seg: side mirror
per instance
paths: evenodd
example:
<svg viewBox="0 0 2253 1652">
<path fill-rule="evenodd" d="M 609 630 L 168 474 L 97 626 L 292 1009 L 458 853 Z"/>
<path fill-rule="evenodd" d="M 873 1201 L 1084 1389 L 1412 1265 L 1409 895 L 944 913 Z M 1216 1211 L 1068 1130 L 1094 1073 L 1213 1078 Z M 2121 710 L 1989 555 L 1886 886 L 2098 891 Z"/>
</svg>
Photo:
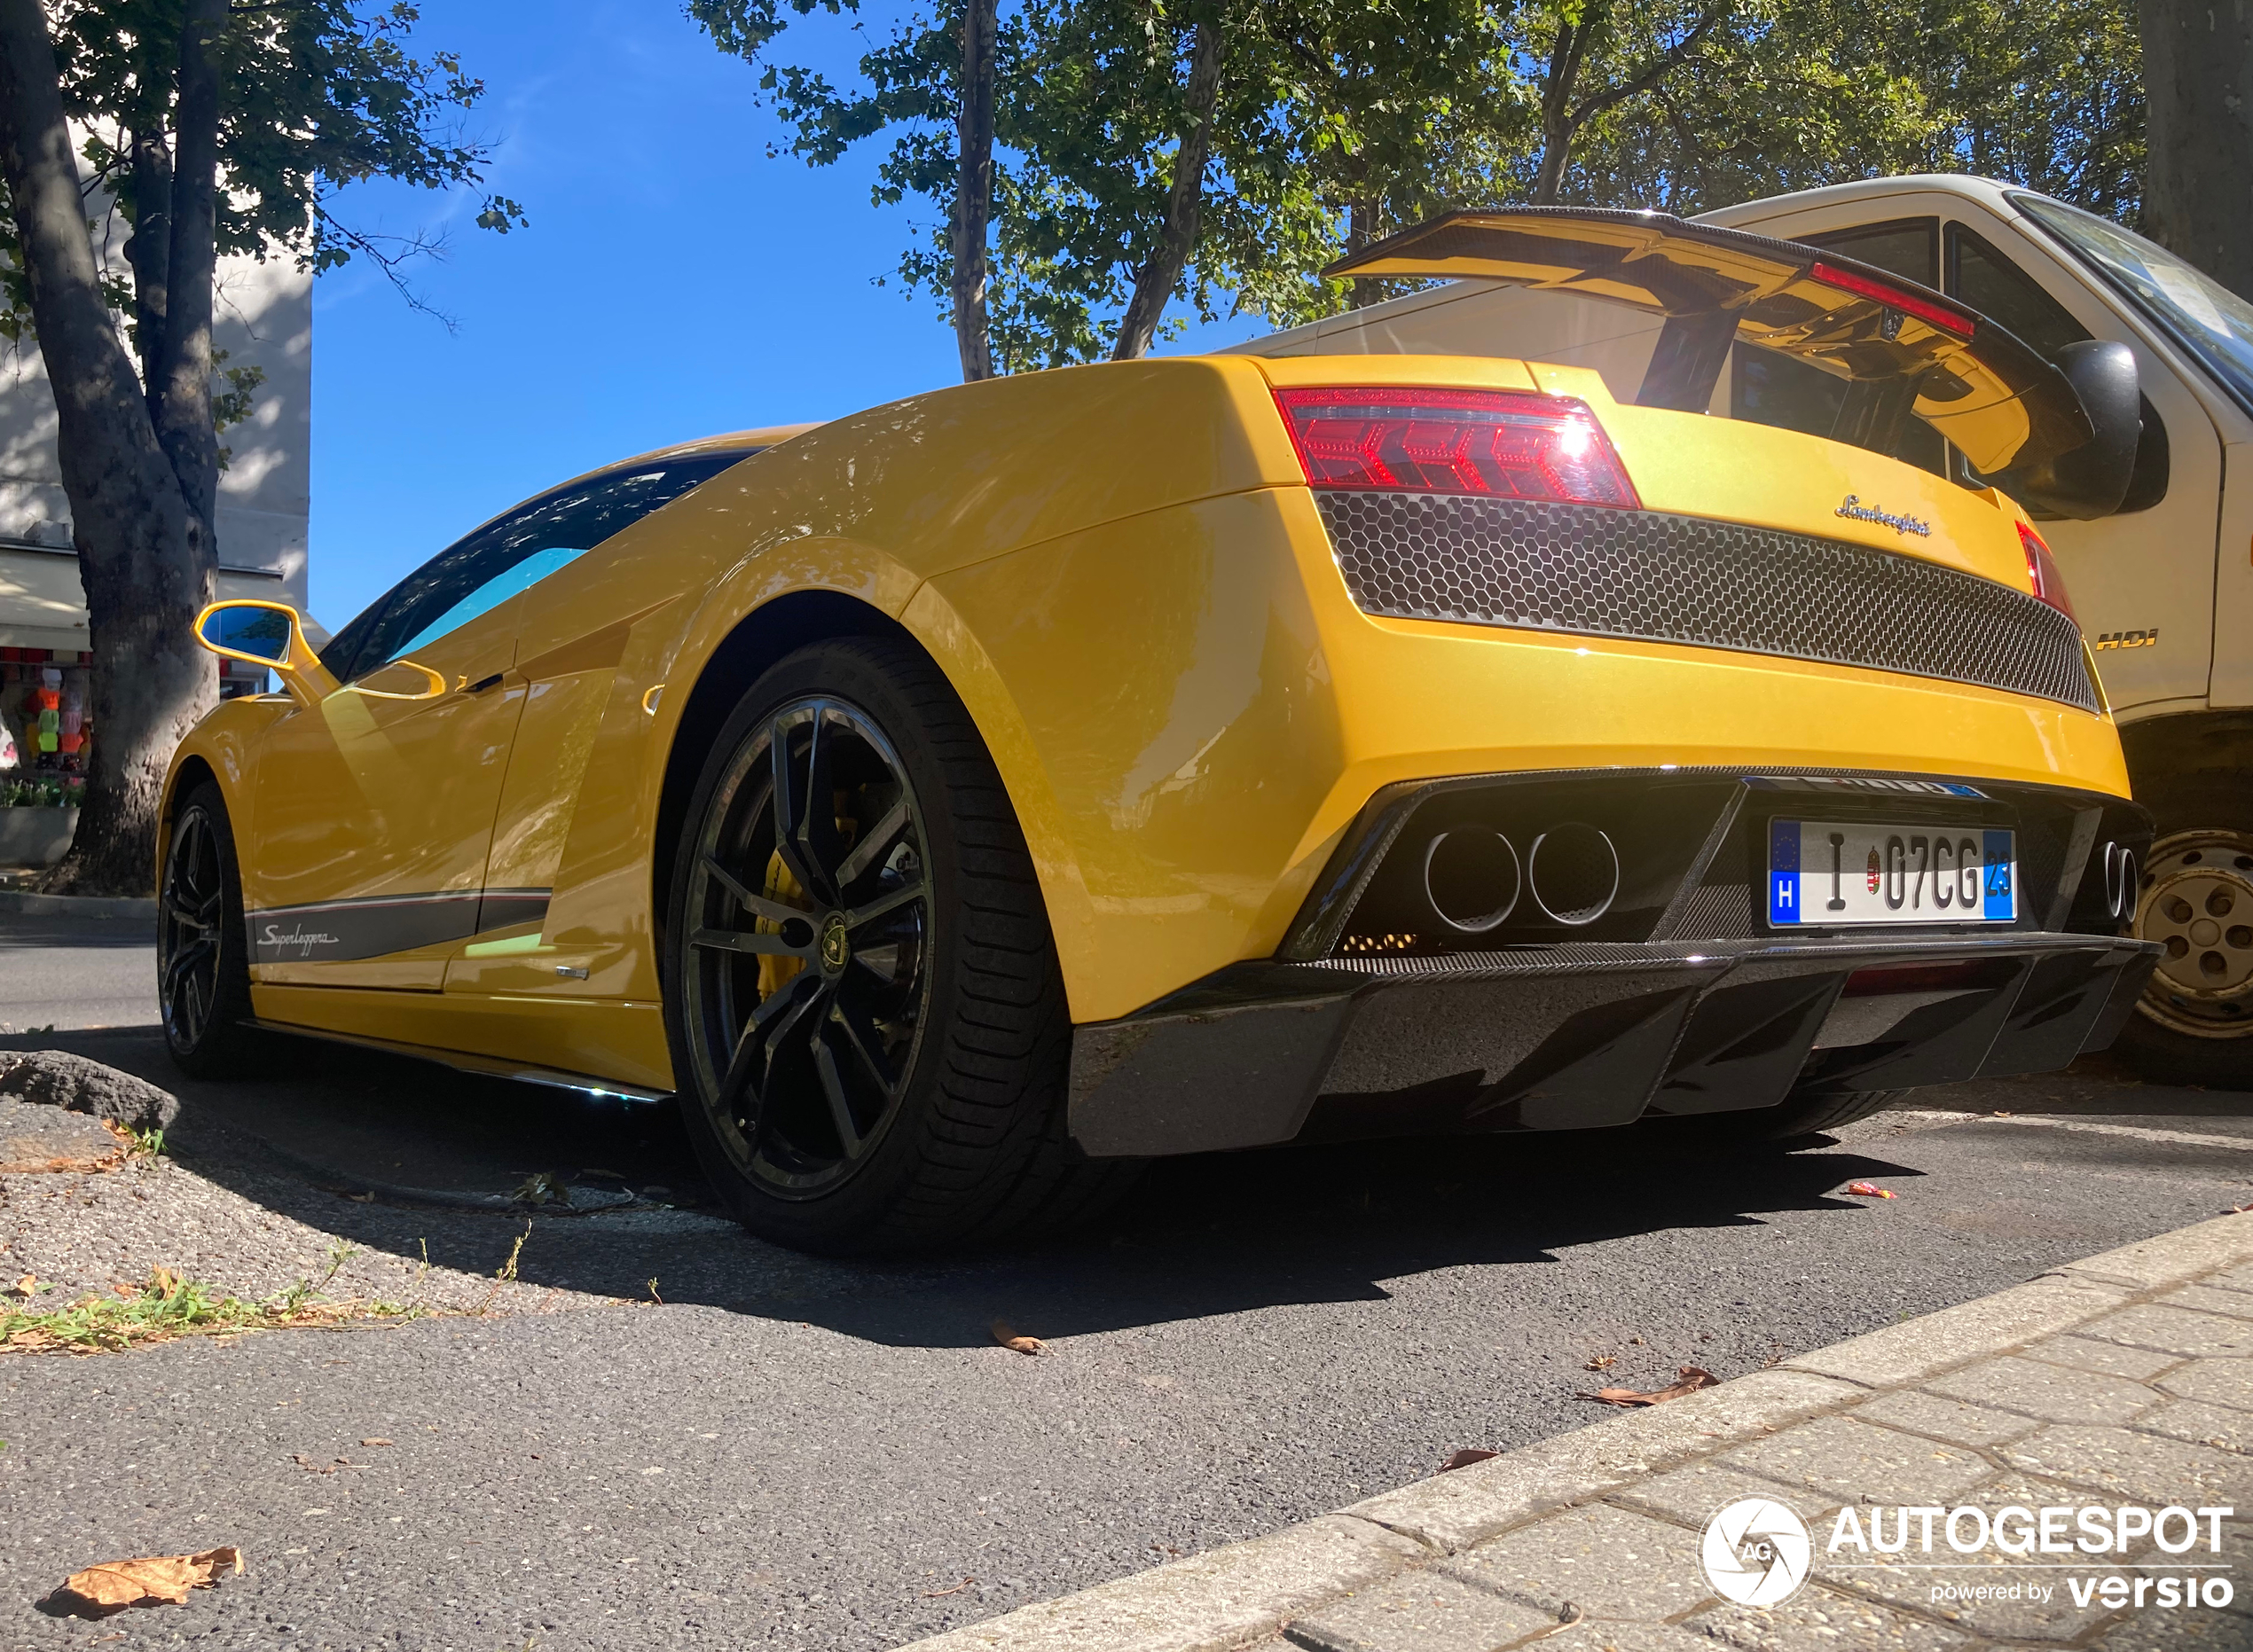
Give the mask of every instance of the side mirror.
<svg viewBox="0 0 2253 1652">
<path fill-rule="evenodd" d="M 2124 501 L 2134 470 L 2142 427 L 2141 399 L 2133 354 L 2125 343 L 2084 340 L 2061 349 L 2055 362 L 2075 389 L 2095 432 L 2092 440 L 2078 448 L 2035 465 L 2010 469 L 1995 479 L 2003 489 L 2037 513 L 2091 521 L 2115 513 Z"/>
<path fill-rule="evenodd" d="M 287 605 L 255 599 L 231 599 L 211 603 L 198 616 L 195 628 L 197 640 L 213 654 L 276 669 L 294 696 L 310 705 L 334 692 L 337 685 L 304 636 L 299 615 Z"/>
</svg>

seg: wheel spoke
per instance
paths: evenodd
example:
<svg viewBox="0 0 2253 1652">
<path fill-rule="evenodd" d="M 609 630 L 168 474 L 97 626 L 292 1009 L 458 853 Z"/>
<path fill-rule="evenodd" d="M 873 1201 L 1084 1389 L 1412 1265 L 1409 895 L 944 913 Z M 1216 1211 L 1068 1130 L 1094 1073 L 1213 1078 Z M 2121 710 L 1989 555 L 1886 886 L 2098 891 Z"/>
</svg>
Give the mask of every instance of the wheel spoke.
<svg viewBox="0 0 2253 1652">
<path fill-rule="evenodd" d="M 836 1019 L 844 1030 L 855 1055 L 870 1076 L 889 1097 L 895 1092 L 896 1084 L 878 1053 L 871 1045 L 859 1021 L 840 993 L 836 1007 Z"/>
<path fill-rule="evenodd" d="M 197 939 L 178 950 L 166 964 L 163 992 L 168 998 L 175 996 L 179 985 L 202 959 L 212 952 L 216 943 L 209 936 Z"/>
<path fill-rule="evenodd" d="M 812 898 L 820 899 L 820 885 L 812 876 L 799 846 L 797 827 L 806 800 L 801 798 L 791 772 L 789 725 L 778 719 L 770 726 L 769 741 L 773 781 L 773 811 L 774 847 L 795 880 Z M 818 705 L 812 724 L 818 740 L 820 719 Z"/>
<path fill-rule="evenodd" d="M 866 905 L 844 914 L 844 922 L 849 931 L 860 928 L 891 913 L 903 906 L 923 897 L 926 892 L 926 885 L 921 879 L 888 892 Z"/>
<path fill-rule="evenodd" d="M 209 922 L 176 898 L 168 898 L 165 904 L 166 912 L 175 923 L 189 928 L 200 929 L 209 928 Z"/>
<path fill-rule="evenodd" d="M 817 1023 L 811 1036 L 812 1057 L 845 1159 L 858 1158 L 864 1144 L 833 1054 Z"/>
<path fill-rule="evenodd" d="M 810 959 L 816 955 L 816 942 L 809 941 L 805 945 L 792 945 L 780 934 L 704 928 L 695 931 L 690 937 L 691 947 L 748 954 L 781 956 Z M 809 923 L 805 914 L 793 912 L 790 917 L 800 925 Z"/>
<path fill-rule="evenodd" d="M 897 838 L 909 821 L 909 810 L 903 796 L 860 840 L 836 869 L 836 876 L 840 897 L 878 858 Z"/>
<path fill-rule="evenodd" d="M 703 856 L 703 863 L 707 873 L 721 884 L 734 899 L 754 916 L 778 923 L 809 920 L 809 913 L 754 893 L 731 873 L 711 854 Z"/>
<path fill-rule="evenodd" d="M 831 737 L 828 735 L 827 708 L 817 703 L 810 728 L 805 797 L 794 826 L 801 861 L 819 874 L 822 881 L 805 885 L 817 899 L 834 905 L 841 900 L 842 880 L 833 877 L 830 869 L 838 860 L 841 842 L 836 823 L 833 801 Z"/>
</svg>

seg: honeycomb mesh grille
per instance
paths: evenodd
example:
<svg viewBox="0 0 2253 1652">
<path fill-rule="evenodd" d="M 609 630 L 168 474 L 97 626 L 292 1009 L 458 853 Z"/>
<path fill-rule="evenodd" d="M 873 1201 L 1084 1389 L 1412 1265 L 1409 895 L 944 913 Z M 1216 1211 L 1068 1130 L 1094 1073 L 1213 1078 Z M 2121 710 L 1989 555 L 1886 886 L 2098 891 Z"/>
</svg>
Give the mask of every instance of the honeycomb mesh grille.
<svg viewBox="0 0 2253 1652">
<path fill-rule="evenodd" d="M 1348 589 L 1362 612 L 1388 617 L 1467 622 L 1682 644 L 1881 669 L 2031 694 L 2093 712 L 2100 707 L 2073 622 L 2039 600 L 1999 583 L 1910 557 L 1783 531 L 1655 513 L 1457 496 L 1320 490 L 1315 496 Z"/>
</svg>

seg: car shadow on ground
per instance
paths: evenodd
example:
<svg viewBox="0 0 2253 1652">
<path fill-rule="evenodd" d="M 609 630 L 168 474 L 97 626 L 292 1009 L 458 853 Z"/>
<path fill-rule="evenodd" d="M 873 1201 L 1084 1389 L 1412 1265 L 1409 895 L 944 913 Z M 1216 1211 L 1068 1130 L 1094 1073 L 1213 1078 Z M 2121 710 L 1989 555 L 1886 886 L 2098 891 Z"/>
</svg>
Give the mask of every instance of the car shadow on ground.
<svg viewBox="0 0 2253 1652">
<path fill-rule="evenodd" d="M 1387 1280 L 1471 1264 L 1547 1264 L 1560 1249 L 1661 1230 L 1759 1225 L 1764 1213 L 1827 1209 L 1852 1221 L 1860 1203 L 1833 1195 L 1854 1178 L 1904 1179 L 1919 1172 L 1863 1153 L 1722 1145 L 1669 1127 L 1581 1133 L 1430 1139 L 1291 1147 L 1162 1161 L 1107 1215 L 1061 1236 L 917 1257 L 838 1260 L 807 1257 L 764 1243 L 719 1218 L 668 1107 L 603 1101 L 454 1072 L 381 1052 L 279 1038 L 272 1076 L 224 1083 L 194 1081 L 172 1068 L 156 1029 L 106 1029 L 0 1039 L 0 1047 L 61 1047 L 142 1075 L 183 1100 L 166 1151 L 186 1168 L 273 1210 L 365 1247 L 491 1273 L 530 1224 L 517 1268 L 523 1281 L 603 1296 L 691 1304 L 819 1326 L 891 1345 L 976 1344 L 997 1313 L 1048 1337 L 1141 1327 L 1292 1304 L 1385 1299 Z M 539 1172 L 585 1187 L 629 1186 L 654 1197 L 634 1210 L 576 1217 L 533 1209 L 494 1214 L 424 1206 L 383 1195 L 362 1203 L 340 1190 L 373 1182 L 457 1193 L 505 1193 Z"/>
</svg>

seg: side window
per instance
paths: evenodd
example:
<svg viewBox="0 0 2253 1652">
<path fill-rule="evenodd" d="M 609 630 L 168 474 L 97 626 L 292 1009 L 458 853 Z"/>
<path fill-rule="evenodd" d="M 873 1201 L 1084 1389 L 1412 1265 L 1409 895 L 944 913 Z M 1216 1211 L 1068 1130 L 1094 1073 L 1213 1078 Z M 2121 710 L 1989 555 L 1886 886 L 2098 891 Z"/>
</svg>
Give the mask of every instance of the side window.
<svg viewBox="0 0 2253 1652">
<path fill-rule="evenodd" d="M 1964 225 L 1951 223 L 1946 231 L 1950 293 L 1997 322 L 2045 357 L 2054 360 L 2061 348 L 2092 336 L 2049 293 L 1998 249 Z M 2146 396 L 2141 404 L 2143 429 L 2130 486 L 2119 514 L 2149 508 L 2165 496 L 2170 467 L 2167 433 L 2156 410 Z M 1971 487 L 1984 487 L 1990 480 L 1956 454 L 1957 480 Z"/>
<path fill-rule="evenodd" d="M 1978 312 L 1991 318 L 2043 356 L 2053 359 L 2062 347 L 2092 336 L 2045 290 L 1983 239 L 1959 223 L 1950 223 L 1947 231 L 1949 276 L 1947 290 Z"/>
<path fill-rule="evenodd" d="M 1848 383 L 1807 363 L 1740 343 L 1734 348 L 1730 416 L 1828 438 L 1835 435 L 1847 395 Z M 1898 220 L 1801 238 L 1804 243 L 1843 254 L 1938 290 L 1939 228 L 1936 217 Z M 1891 456 L 1938 474 L 1946 473 L 1945 443 L 1931 427 L 1914 419 L 1904 421 Z"/>
<path fill-rule="evenodd" d="M 418 569 L 334 637 L 323 661 L 340 680 L 355 677 L 436 640 L 539 582 L 604 541 L 746 457 L 750 450 L 695 455 L 601 476 L 556 489 L 456 543 Z"/>
</svg>

